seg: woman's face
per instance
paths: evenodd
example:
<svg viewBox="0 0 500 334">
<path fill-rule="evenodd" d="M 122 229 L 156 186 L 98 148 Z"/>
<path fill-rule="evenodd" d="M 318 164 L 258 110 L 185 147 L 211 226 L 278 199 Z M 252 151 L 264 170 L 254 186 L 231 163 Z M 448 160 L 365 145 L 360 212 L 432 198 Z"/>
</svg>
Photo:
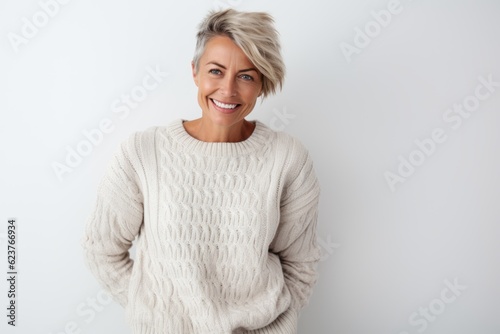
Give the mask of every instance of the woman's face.
<svg viewBox="0 0 500 334">
<path fill-rule="evenodd" d="M 253 110 L 257 97 L 261 95 L 262 87 L 261 74 L 236 44 L 229 38 L 225 36 L 215 36 L 207 42 L 204 53 L 199 60 L 199 68 L 197 74 L 193 66 L 193 77 L 198 89 L 198 102 L 202 110 L 203 117 L 209 119 L 214 125 L 231 126 L 243 120 Z"/>
</svg>

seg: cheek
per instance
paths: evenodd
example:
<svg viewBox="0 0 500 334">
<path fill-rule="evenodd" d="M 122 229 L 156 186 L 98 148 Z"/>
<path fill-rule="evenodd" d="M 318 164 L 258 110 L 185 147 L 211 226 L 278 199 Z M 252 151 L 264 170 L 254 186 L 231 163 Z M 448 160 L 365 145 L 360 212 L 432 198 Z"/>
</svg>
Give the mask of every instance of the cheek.
<svg viewBox="0 0 500 334">
<path fill-rule="evenodd" d="M 199 90 L 201 94 L 203 94 L 207 95 L 213 93 L 214 89 L 215 91 L 215 86 L 213 82 L 210 80 L 201 80 L 199 86 Z"/>
<path fill-rule="evenodd" d="M 248 87 L 248 89 L 244 91 L 245 101 L 246 99 L 247 103 L 251 103 L 253 104 L 255 103 L 259 93 L 259 89 L 258 89 L 254 87 Z"/>
</svg>

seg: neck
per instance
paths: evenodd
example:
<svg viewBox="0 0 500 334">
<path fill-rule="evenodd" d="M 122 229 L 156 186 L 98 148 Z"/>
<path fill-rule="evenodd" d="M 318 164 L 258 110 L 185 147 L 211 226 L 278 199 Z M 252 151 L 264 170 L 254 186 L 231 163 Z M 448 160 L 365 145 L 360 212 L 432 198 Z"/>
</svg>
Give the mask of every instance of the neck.
<svg viewBox="0 0 500 334">
<path fill-rule="evenodd" d="M 249 122 L 244 119 L 230 126 L 221 126 L 215 125 L 202 117 L 191 121 L 187 121 L 183 123 L 186 132 L 193 137 L 201 141 L 208 142 L 238 142 L 246 140 L 252 133 L 255 127 L 254 123 Z"/>
</svg>

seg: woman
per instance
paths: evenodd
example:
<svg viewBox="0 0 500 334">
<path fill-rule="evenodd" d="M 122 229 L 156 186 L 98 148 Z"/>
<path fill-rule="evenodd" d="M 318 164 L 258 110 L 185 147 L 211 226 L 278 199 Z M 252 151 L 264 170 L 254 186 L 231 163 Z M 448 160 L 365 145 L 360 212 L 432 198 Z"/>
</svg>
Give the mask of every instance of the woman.
<svg viewBox="0 0 500 334">
<path fill-rule="evenodd" d="M 200 118 L 189 121 L 179 119 L 163 127 L 155 127 L 134 134 L 121 145 L 100 185 L 94 210 L 88 219 L 83 245 L 89 267 L 98 280 L 126 310 L 127 319 L 134 333 L 183 334 L 215 333 L 220 334 L 243 333 L 296 333 L 299 311 L 307 303 L 317 276 L 316 265 L 320 257 L 320 250 L 316 242 L 316 227 L 319 187 L 309 153 L 298 140 L 284 133 L 274 131 L 259 121 L 249 121 L 245 119 L 253 109 L 259 96 L 266 97 L 283 84 L 284 70 L 277 33 L 271 17 L 264 13 L 248 13 L 226 10 L 209 14 L 200 25 L 192 68 L 194 81 L 198 88 L 198 100 L 202 113 Z M 137 236 L 135 260 L 129 257 L 128 251 Z"/>
</svg>

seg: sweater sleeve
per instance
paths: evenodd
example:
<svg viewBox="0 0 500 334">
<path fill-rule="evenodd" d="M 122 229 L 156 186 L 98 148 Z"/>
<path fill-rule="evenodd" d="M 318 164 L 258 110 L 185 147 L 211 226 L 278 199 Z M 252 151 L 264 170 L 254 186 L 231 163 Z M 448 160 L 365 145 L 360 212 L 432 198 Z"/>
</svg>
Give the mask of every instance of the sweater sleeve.
<svg viewBox="0 0 500 334">
<path fill-rule="evenodd" d="M 320 190 L 319 184 L 313 167 L 313 163 L 307 150 L 299 142 L 295 141 L 295 154 L 290 154 L 293 158 L 289 160 L 290 170 L 286 178 L 281 198 L 280 209 L 280 222 L 275 236 L 269 249 L 280 257 L 286 284 L 292 296 L 292 308 L 298 311 L 307 304 L 318 276 L 317 265 L 321 256 L 321 251 L 318 245 L 316 231 Z"/>
<path fill-rule="evenodd" d="M 114 155 L 98 187 L 97 197 L 92 211 L 87 220 L 84 235 L 82 241 L 86 264 L 98 281 L 113 297 L 119 303 L 124 307 L 127 303 L 128 285 L 132 271 L 133 263 L 129 251 L 135 238 L 139 231 L 143 221 L 143 197 L 140 185 L 138 173 L 141 164 L 138 155 L 136 140 L 138 135 L 134 134 L 121 144 L 120 148 Z"/>
</svg>

